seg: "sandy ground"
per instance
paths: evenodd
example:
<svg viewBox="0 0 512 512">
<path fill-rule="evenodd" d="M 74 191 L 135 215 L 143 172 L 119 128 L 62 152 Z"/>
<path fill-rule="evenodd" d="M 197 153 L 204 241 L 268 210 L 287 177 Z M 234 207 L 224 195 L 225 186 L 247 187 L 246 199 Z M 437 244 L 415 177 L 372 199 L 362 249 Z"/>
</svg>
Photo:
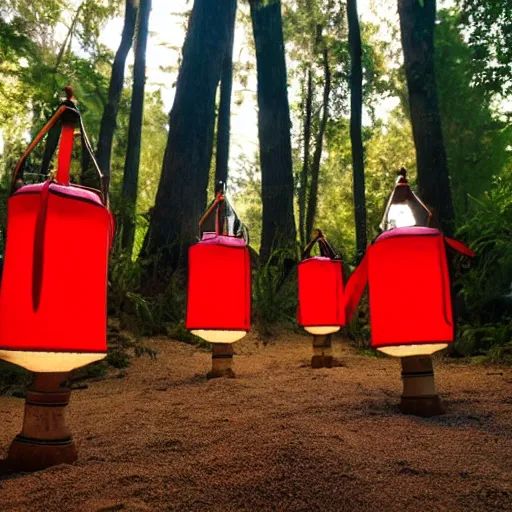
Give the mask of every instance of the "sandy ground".
<svg viewBox="0 0 512 512">
<path fill-rule="evenodd" d="M 314 370 L 308 367 L 311 355 L 311 338 L 291 334 L 265 346 L 252 337 L 236 345 L 236 379 L 205 380 L 211 364 L 210 354 L 185 344 L 158 339 L 150 343 L 159 351 L 158 360 L 137 359 L 123 377 L 91 383 L 88 390 L 73 391 L 68 417 L 79 451 L 78 463 L 62 465 L 34 474 L 18 475 L 0 480 L 0 511 L 235 511 L 466 511 L 512 510 L 512 369 L 489 368 L 440 363 L 436 365 L 437 385 L 448 412 L 444 416 L 428 419 L 400 415 L 397 408 L 401 388 L 399 360 L 362 357 L 338 340 L 333 353 L 343 365 L 330 369 Z M 0 396 L 0 457 L 5 455 L 10 442 L 22 426 L 23 400 Z"/>
</svg>

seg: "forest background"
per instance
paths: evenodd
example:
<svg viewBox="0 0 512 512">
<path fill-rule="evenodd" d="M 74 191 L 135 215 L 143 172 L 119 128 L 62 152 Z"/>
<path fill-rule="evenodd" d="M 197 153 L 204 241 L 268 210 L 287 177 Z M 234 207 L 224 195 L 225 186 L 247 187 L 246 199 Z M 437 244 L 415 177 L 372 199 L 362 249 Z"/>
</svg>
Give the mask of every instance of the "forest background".
<svg viewBox="0 0 512 512">
<path fill-rule="evenodd" d="M 403 166 L 446 232 L 459 236 L 478 254 L 473 263 L 455 262 L 457 341 L 449 355 L 489 362 L 512 361 L 512 5 L 506 0 L 456 0 L 437 3 L 431 0 L 359 0 L 331 0 L 223 0 L 213 3 L 204 0 L 168 2 L 161 0 L 6 0 L 0 7 L 0 138 L 1 222 L 5 227 L 10 176 L 21 154 L 61 101 L 63 87 L 71 84 L 100 165 L 110 182 L 111 207 L 116 216 L 117 234 L 109 275 L 109 311 L 134 338 L 111 334 L 109 364 L 125 366 L 134 348 L 136 355 L 147 351 L 139 340 L 145 336 L 163 333 L 174 339 L 197 342 L 183 327 L 186 296 L 186 250 L 198 235 L 197 221 L 214 194 L 214 182 L 226 179 L 229 197 L 250 233 L 253 262 L 253 320 L 262 336 L 272 336 L 283 328 L 294 329 L 297 298 L 294 264 L 315 227 L 321 228 L 332 244 L 342 253 L 348 277 L 368 243 L 375 239 L 386 201 L 396 179 L 396 171 Z M 370 353 L 367 304 L 345 333 L 359 349 Z M 99 186 L 77 147 L 72 172 L 77 183 Z M 24 180 L 37 180 L 45 144 L 35 150 L 24 172 Z M 429 116 L 418 116 L 413 87 L 435 100 Z M 411 43 L 419 32 L 426 41 L 418 68 Z M 429 146 L 422 149 L 418 133 L 428 133 Z M 2 379 L 11 379 L 7 365 L 2 367 Z M 433 48 L 428 47 L 428 31 L 435 34 Z M 442 131 L 434 127 L 439 117 Z"/>
</svg>

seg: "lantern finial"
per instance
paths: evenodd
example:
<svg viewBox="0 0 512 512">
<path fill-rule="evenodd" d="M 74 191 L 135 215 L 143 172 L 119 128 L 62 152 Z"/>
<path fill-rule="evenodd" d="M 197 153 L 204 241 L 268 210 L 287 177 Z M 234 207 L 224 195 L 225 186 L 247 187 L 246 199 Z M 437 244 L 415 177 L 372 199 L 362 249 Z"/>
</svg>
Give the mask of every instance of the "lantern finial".
<svg viewBox="0 0 512 512">
<path fill-rule="evenodd" d="M 65 86 L 63 89 L 66 95 L 66 99 L 70 101 L 72 100 L 74 95 L 73 92 L 73 88 L 70 86 Z"/>
<path fill-rule="evenodd" d="M 224 196 L 226 191 L 226 185 L 224 181 L 219 180 L 216 184 L 215 190 L 216 196 Z"/>
</svg>

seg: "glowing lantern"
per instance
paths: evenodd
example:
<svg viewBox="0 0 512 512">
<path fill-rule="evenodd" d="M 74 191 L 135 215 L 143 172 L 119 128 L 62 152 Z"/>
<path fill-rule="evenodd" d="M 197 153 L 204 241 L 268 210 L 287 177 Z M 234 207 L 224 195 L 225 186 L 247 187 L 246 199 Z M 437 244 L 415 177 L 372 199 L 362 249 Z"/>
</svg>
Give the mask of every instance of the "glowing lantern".
<svg viewBox="0 0 512 512">
<path fill-rule="evenodd" d="M 196 335 L 211 343 L 233 343 L 244 337 L 250 329 L 251 302 L 250 259 L 246 230 L 238 218 L 235 212 L 225 197 L 224 191 L 221 187 L 200 222 L 201 240 L 189 249 L 188 295 L 186 328 Z"/>
<path fill-rule="evenodd" d="M 8 207 L 6 247 L 0 293 L 0 357 L 37 373 L 27 393 L 22 430 L 9 447 L 6 465 L 16 471 L 37 471 L 57 464 L 74 462 L 77 458 L 77 451 L 65 421 L 65 412 L 70 398 L 69 371 L 106 357 L 106 294 L 108 257 L 113 235 L 113 220 L 109 212 L 102 174 L 98 167 L 79 114 L 72 100 L 72 89 L 66 86 L 67 99 L 30 145 L 18 163 L 14 172 Z M 103 192 L 70 184 L 70 168 L 76 125 L 81 129 L 82 149 L 99 172 Z M 59 144 L 56 180 L 50 179 L 41 184 L 25 185 L 21 175 L 26 158 L 47 132 L 48 137 L 40 173 L 46 175 L 54 152 Z"/>
<path fill-rule="evenodd" d="M 431 218 L 431 213 L 414 192 L 410 189 L 406 175 L 406 170 L 402 168 L 399 172 L 399 177 L 395 187 L 389 199 L 382 222 L 380 226 L 382 231 L 386 231 L 396 228 L 415 226 L 428 226 Z"/>
<path fill-rule="evenodd" d="M 431 354 L 444 348 L 454 340 L 454 325 L 452 313 L 451 288 L 446 253 L 446 244 L 468 256 L 474 255 L 465 245 L 444 236 L 436 229 L 419 227 L 397 229 L 381 234 L 367 251 L 363 261 L 351 277 L 347 284 L 347 318 L 351 317 L 368 280 L 369 287 L 370 316 L 373 347 L 389 355 L 401 357 L 416 355 Z"/>
<path fill-rule="evenodd" d="M 391 356 L 403 357 L 423 355 L 429 355 L 446 347 L 454 338 L 454 325 L 452 311 L 451 286 L 445 244 L 468 256 L 474 256 L 473 252 L 461 243 L 446 237 L 437 229 L 426 227 L 431 220 L 431 212 L 409 188 L 403 168 L 396 186 L 388 203 L 382 224 L 387 230 L 379 236 L 366 252 L 364 259 L 348 281 L 346 290 L 347 318 L 351 318 L 367 282 L 369 286 L 370 318 L 373 347 Z"/>
<path fill-rule="evenodd" d="M 8 201 L 7 238 L 0 296 L 0 358 L 37 372 L 66 372 L 104 358 L 106 354 L 106 296 L 108 255 L 113 235 L 113 223 L 104 193 L 68 183 L 76 125 L 80 128 L 83 150 L 88 152 L 101 177 L 78 111 L 69 97 L 40 132 L 17 164 L 12 181 L 12 193 Z M 23 186 L 19 174 L 28 155 L 48 131 L 54 127 L 61 130 L 56 180 L 50 179 L 43 183 Z"/>
<path fill-rule="evenodd" d="M 308 332 L 317 336 L 330 334 L 339 331 L 340 327 L 345 325 L 345 316 L 342 265 L 341 258 L 329 244 L 320 230 L 317 230 L 314 237 L 304 250 L 301 262 L 298 267 L 298 288 L 299 304 L 297 314 L 297 322 Z M 313 246 L 318 243 L 320 256 L 310 257 Z"/>
</svg>

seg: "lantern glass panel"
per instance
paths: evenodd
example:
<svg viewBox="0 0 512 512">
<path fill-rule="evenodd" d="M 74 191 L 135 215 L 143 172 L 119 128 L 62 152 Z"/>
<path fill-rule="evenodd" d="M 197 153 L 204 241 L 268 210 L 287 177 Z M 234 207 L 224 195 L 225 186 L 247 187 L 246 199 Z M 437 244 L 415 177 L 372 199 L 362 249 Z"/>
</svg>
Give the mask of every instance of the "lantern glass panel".
<svg viewBox="0 0 512 512">
<path fill-rule="evenodd" d="M 416 226 L 426 227 L 430 224 L 431 213 L 418 197 L 411 189 L 407 181 L 405 169 L 401 169 L 397 182 L 390 196 L 380 227 L 382 231 L 387 231 L 392 229 Z"/>
<path fill-rule="evenodd" d="M 405 227 L 415 226 L 417 222 L 410 207 L 407 203 L 399 203 L 397 204 L 392 204 L 388 212 L 387 223 L 387 228 L 390 229 Z"/>
</svg>

